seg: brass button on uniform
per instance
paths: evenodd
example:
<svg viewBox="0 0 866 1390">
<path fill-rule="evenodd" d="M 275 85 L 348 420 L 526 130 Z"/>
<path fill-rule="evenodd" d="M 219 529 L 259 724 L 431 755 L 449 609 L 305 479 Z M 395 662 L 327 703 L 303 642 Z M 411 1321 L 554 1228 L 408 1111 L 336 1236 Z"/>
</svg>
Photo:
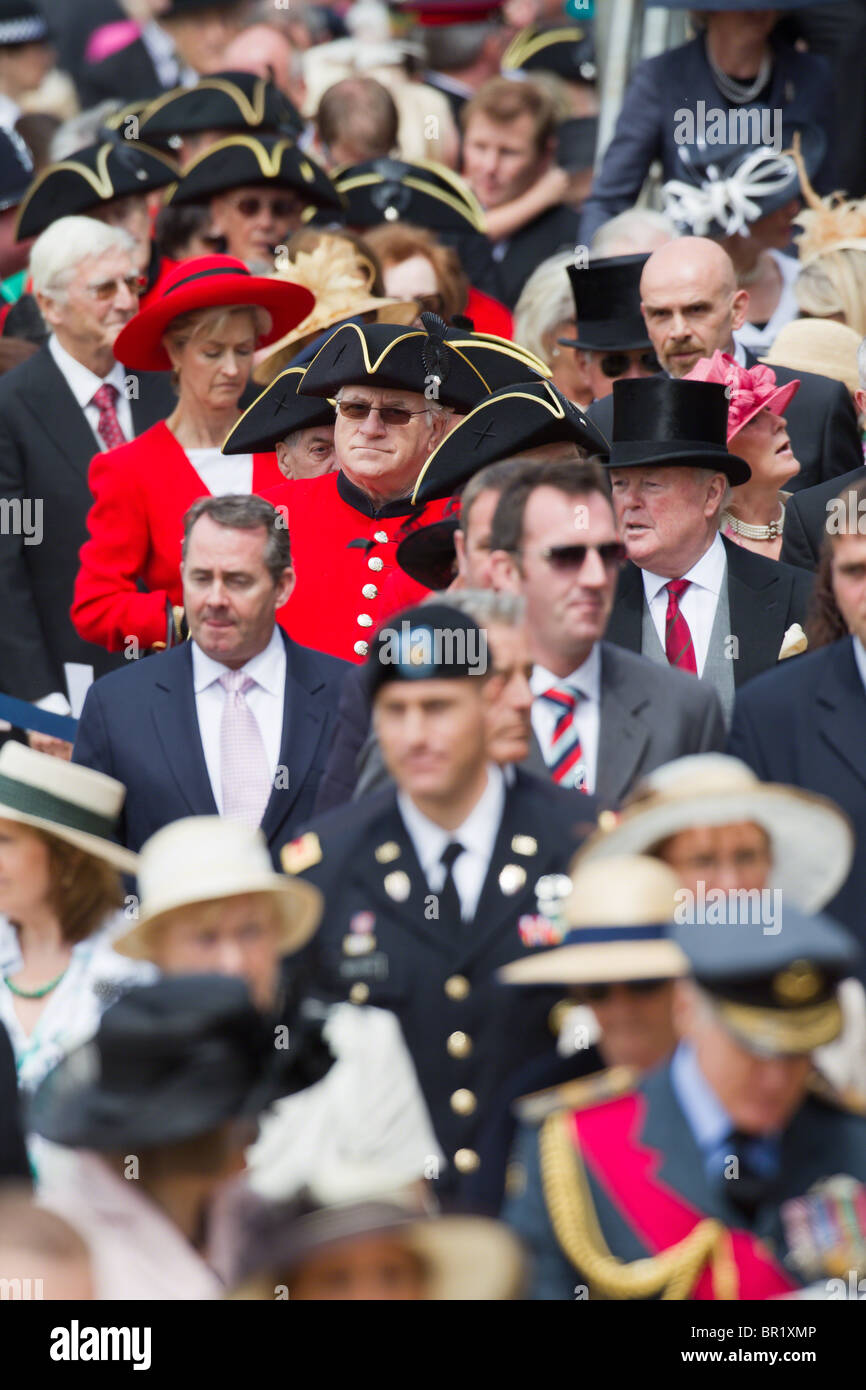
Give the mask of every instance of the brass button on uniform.
<svg viewBox="0 0 866 1390">
<path fill-rule="evenodd" d="M 445 981 L 444 988 L 446 995 L 453 1000 L 463 1000 L 470 994 L 470 985 L 468 980 L 463 975 L 453 975 Z"/>
<path fill-rule="evenodd" d="M 368 655 L 369 646 L 368 642 L 364 640 L 360 640 L 354 643 L 353 648 L 354 652 L 359 655 L 364 656 Z"/>
<path fill-rule="evenodd" d="M 480 1165 L 480 1159 L 476 1151 L 464 1148 L 455 1152 L 454 1157 L 454 1164 L 458 1172 L 462 1174 L 467 1174 L 476 1171 Z"/>
<path fill-rule="evenodd" d="M 450 1105 L 453 1112 L 462 1116 L 472 1115 L 477 1107 L 477 1098 L 473 1092 L 461 1087 L 450 1096 Z"/>
<path fill-rule="evenodd" d="M 373 571 L 377 572 L 382 570 L 384 566 L 383 560 L 379 557 L 374 556 L 368 559 L 368 567 Z"/>
<path fill-rule="evenodd" d="M 389 536 L 386 531 L 379 530 L 374 533 L 374 540 L 378 543 L 382 544 L 388 542 Z"/>
<path fill-rule="evenodd" d="M 352 1003 L 360 1005 L 366 1003 L 369 997 L 370 991 L 369 986 L 365 983 L 360 982 L 354 984 L 349 991 L 349 998 Z"/>
<path fill-rule="evenodd" d="M 362 596 L 366 599 L 374 599 L 378 597 L 378 591 L 377 586 L 371 583 L 369 584 L 365 584 L 362 589 Z"/>
<path fill-rule="evenodd" d="M 467 1057 L 471 1053 L 473 1044 L 471 1038 L 465 1033 L 460 1031 L 456 1031 L 449 1035 L 446 1045 L 448 1054 L 452 1057 L 461 1059 Z"/>
<path fill-rule="evenodd" d="M 371 627 L 373 623 L 372 617 L 367 614 L 363 613 L 358 615 L 357 620 L 357 624 L 365 628 Z"/>
</svg>

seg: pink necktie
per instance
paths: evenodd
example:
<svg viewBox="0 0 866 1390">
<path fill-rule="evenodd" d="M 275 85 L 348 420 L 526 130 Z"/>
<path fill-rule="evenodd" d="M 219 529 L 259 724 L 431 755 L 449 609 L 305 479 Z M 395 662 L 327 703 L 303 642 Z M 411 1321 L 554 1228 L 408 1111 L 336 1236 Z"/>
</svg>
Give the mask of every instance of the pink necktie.
<svg viewBox="0 0 866 1390">
<path fill-rule="evenodd" d="M 257 720 L 245 697 L 256 682 L 240 670 L 226 672 L 218 678 L 226 693 L 221 721 L 220 736 L 222 798 L 222 813 L 227 817 L 240 820 L 254 829 L 260 825 L 271 792 L 271 780 L 264 742 Z"/>
<path fill-rule="evenodd" d="M 97 426 L 97 432 L 108 449 L 112 449 L 128 442 L 122 430 L 116 413 L 115 402 L 119 393 L 114 385 L 106 382 L 101 385 L 94 394 L 92 401 L 100 411 Z"/>
</svg>

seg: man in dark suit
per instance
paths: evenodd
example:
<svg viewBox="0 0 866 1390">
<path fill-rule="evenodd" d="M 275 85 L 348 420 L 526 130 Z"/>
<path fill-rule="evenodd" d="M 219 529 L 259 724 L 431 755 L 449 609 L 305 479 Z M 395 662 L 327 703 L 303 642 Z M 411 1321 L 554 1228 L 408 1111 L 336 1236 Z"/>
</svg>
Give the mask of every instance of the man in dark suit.
<svg viewBox="0 0 866 1390">
<path fill-rule="evenodd" d="M 9 502 L 11 516 L 20 508 L 21 523 L 0 529 L 0 602 L 4 615 L 0 640 L 0 684 L 5 692 L 68 715 L 70 666 L 90 668 L 99 676 L 117 665 L 117 658 L 78 637 L 69 616 L 80 547 L 87 538 L 86 519 L 92 500 L 88 484 L 89 463 L 97 452 L 134 437 L 170 413 L 174 399 L 167 373 L 130 374 L 113 357 L 113 343 L 119 331 L 137 310 L 140 287 L 134 244 L 127 233 L 90 218 L 60 218 L 37 239 L 31 254 L 31 271 L 38 305 L 52 333 L 46 345 L 0 380 L 0 492 Z"/>
<path fill-rule="evenodd" d="M 595 798 L 573 796 L 519 771 L 510 782 L 490 759 L 488 708 L 491 680 L 484 634 L 472 620 L 440 602 L 401 611 L 379 632 L 367 669 L 377 733 L 396 787 L 315 819 L 303 836 L 283 850 L 283 868 L 303 875 L 326 894 L 326 916 L 310 948 L 316 978 L 339 997 L 392 1009 L 400 1020 L 448 1167 L 439 1177 L 441 1189 L 450 1193 L 479 1164 L 475 1144 L 493 1099 L 514 1066 L 549 1049 L 557 990 L 544 986 L 517 998 L 495 978 L 499 966 L 550 941 L 552 926 L 538 905 L 596 819 Z"/>
<path fill-rule="evenodd" d="M 162 825 L 189 815 L 225 814 L 262 828 L 275 859 L 297 825 L 309 818 L 330 742 L 340 686 L 348 664 L 296 644 L 274 622 L 294 583 L 288 534 L 273 506 L 255 495 L 207 496 L 193 504 L 186 516 L 182 571 L 185 609 L 192 640 L 165 653 L 135 663 L 96 682 L 88 692 L 73 752 L 73 760 L 120 778 L 128 789 L 120 830 L 122 842 L 136 851 Z"/>
<path fill-rule="evenodd" d="M 736 689 L 789 654 L 800 634 L 790 629 L 804 621 L 812 580 L 801 571 L 743 549 L 719 535 L 719 519 L 728 485 L 735 486 L 752 476 L 746 462 L 726 452 L 727 400 L 724 386 L 713 383 L 656 378 L 615 382 L 613 443 L 609 463 L 614 508 L 630 563 L 621 571 L 607 639 L 658 663 L 678 666 L 714 686 L 729 720 Z"/>
<path fill-rule="evenodd" d="M 749 292 L 738 288 L 732 262 L 720 245 L 704 237 L 681 237 L 662 246 L 650 256 L 641 275 L 641 307 L 648 333 L 663 369 L 674 378 L 683 378 L 702 357 L 711 357 L 716 349 L 731 354 L 744 366 L 753 367 L 758 359 L 735 342 L 734 333 L 744 322 Z M 774 367 L 780 385 L 797 378 L 802 384 L 786 410 L 788 433 L 801 470 L 786 484 L 786 490 L 797 491 L 842 474 L 863 462 L 855 412 L 844 384 L 819 375 Z M 609 440 L 612 428 L 612 402 L 609 397 L 593 403 L 587 414 Z"/>
<path fill-rule="evenodd" d="M 825 536 L 839 529 L 835 520 L 840 514 L 840 504 L 836 499 L 866 483 L 866 469 L 862 464 L 849 473 L 815 485 L 791 497 L 786 505 L 781 557 L 784 562 L 812 571 L 817 569 Z M 841 504 L 842 511 L 846 515 L 851 504 L 845 495 Z M 858 515 L 857 506 L 860 499 L 853 497 L 854 516 Z M 861 505 L 859 515 L 866 509 Z"/>
</svg>

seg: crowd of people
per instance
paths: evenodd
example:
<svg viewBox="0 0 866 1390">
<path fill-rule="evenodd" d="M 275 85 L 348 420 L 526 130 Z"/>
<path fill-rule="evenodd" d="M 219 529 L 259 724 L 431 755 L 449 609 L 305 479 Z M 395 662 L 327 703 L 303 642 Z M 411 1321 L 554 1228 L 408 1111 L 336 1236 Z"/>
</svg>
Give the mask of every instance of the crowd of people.
<svg viewBox="0 0 866 1390">
<path fill-rule="evenodd" d="M 684 41 L 636 63 L 605 147 L 601 83 L 610 35 L 569 0 L 291 0 L 0 0 L 0 1279 L 5 1295 L 66 1300 L 754 1300 L 835 1297 L 840 1275 L 866 1276 L 866 597 L 866 176 L 860 127 L 866 3 L 657 0 L 689 18 Z"/>
</svg>

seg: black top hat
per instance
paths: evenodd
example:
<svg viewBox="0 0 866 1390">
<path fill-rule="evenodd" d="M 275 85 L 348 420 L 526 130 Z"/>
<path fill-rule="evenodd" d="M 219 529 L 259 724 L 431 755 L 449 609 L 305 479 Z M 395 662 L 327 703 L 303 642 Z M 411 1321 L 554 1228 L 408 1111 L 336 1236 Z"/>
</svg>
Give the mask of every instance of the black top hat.
<svg viewBox="0 0 866 1390">
<path fill-rule="evenodd" d="M 437 232 L 484 231 L 484 211 L 469 187 L 460 177 L 444 166 L 431 162 L 413 164 L 387 156 L 338 169 L 334 175 L 335 186 L 345 200 L 347 225 L 364 228 L 402 220 Z"/>
<path fill-rule="evenodd" d="M 459 515 L 453 514 L 436 522 L 422 526 L 407 527 L 407 533 L 399 543 L 396 552 L 397 563 L 410 577 L 423 586 L 435 591 L 446 590 L 455 578 L 457 557 L 455 541 L 455 533 L 460 525 Z"/>
<path fill-rule="evenodd" d="M 11 47 L 50 40 L 50 30 L 42 12 L 31 0 L 0 0 L 0 47 Z"/>
<path fill-rule="evenodd" d="M 562 344 L 587 350 L 602 352 L 647 348 L 652 346 L 640 308 L 640 280 L 643 267 L 648 259 L 647 253 L 591 261 L 585 268 L 573 266 L 567 267 L 576 306 L 578 330 L 576 339 L 559 339 Z"/>
<path fill-rule="evenodd" d="M 166 203 L 177 204 L 210 198 L 214 195 L 237 187 L 253 185 L 274 185 L 294 190 L 310 205 L 327 207 L 342 212 L 342 201 L 326 172 L 290 139 L 271 135 L 238 134 L 227 137 L 208 147 L 187 166 L 179 183 L 166 197 Z"/>
<path fill-rule="evenodd" d="M 246 986 L 238 979 L 208 974 L 164 978 L 153 984 L 132 988 L 103 1014 L 95 1038 L 69 1054 L 45 1080 L 32 1098 L 30 1126 L 49 1140 L 72 1147 L 127 1151 L 129 1147 L 173 1144 L 213 1130 L 231 1117 L 257 1114 L 276 1099 L 311 1081 L 303 1074 L 311 1055 L 310 1034 L 305 1035 L 303 1059 L 298 1049 L 275 1050 L 270 1024 L 253 1006 Z M 330 1064 L 326 1054 L 318 1073 L 322 1076 Z"/>
<path fill-rule="evenodd" d="M 608 442 L 593 423 L 549 381 L 527 381 L 497 391 L 482 401 L 447 435 L 429 457 L 420 474 L 413 497 L 414 502 L 421 503 L 450 495 L 484 467 L 501 459 L 549 444 L 570 442 L 604 458 L 609 450 Z"/>
<path fill-rule="evenodd" d="M 192 88 L 177 88 L 150 102 L 141 116 L 140 131 L 142 138 L 150 141 L 154 136 L 165 137 L 209 130 L 232 132 L 252 131 L 286 135 L 295 140 L 304 130 L 304 121 L 297 109 L 274 83 L 252 73 L 226 70 L 204 77 Z"/>
<path fill-rule="evenodd" d="M 483 676 L 487 671 L 487 653 L 486 634 L 469 616 L 448 605 L 446 600 L 411 607 L 398 612 L 388 619 L 378 631 L 364 669 L 364 679 L 371 702 L 385 684 L 430 679 L 460 679 Z"/>
<path fill-rule="evenodd" d="M 650 378 L 618 380 L 614 382 L 612 442 L 607 466 L 611 468 L 659 466 L 682 466 L 712 469 L 725 474 L 733 487 L 751 478 L 751 470 L 746 461 L 729 453 L 727 447 L 728 394 L 723 384 L 675 379 L 659 375 Z"/>
<path fill-rule="evenodd" d="M 298 387 L 305 373 L 304 367 L 290 367 L 276 376 L 245 411 L 224 442 L 221 452 L 226 455 L 273 451 L 276 443 L 295 431 L 322 426 L 333 426 L 336 418 L 334 406 L 328 399 L 298 396 Z"/>
<path fill-rule="evenodd" d="M 17 239 L 24 240 L 36 235 L 60 217 L 86 213 L 104 203 L 135 194 L 145 194 L 173 183 L 178 177 L 178 166 L 166 155 L 144 144 L 127 141 L 119 136 L 78 150 L 68 159 L 49 165 L 35 180 L 20 207 L 16 231 Z"/>
<path fill-rule="evenodd" d="M 22 201 L 32 180 L 34 167 L 30 152 L 21 137 L 14 128 L 0 128 L 0 211 L 16 206 Z"/>
<path fill-rule="evenodd" d="M 501 67 L 505 75 L 515 71 L 529 72 L 540 71 L 554 72 L 567 81 L 590 83 L 596 81 L 597 71 L 595 46 L 592 30 L 577 24 L 546 29 L 531 26 L 518 32 L 503 56 Z"/>
</svg>

